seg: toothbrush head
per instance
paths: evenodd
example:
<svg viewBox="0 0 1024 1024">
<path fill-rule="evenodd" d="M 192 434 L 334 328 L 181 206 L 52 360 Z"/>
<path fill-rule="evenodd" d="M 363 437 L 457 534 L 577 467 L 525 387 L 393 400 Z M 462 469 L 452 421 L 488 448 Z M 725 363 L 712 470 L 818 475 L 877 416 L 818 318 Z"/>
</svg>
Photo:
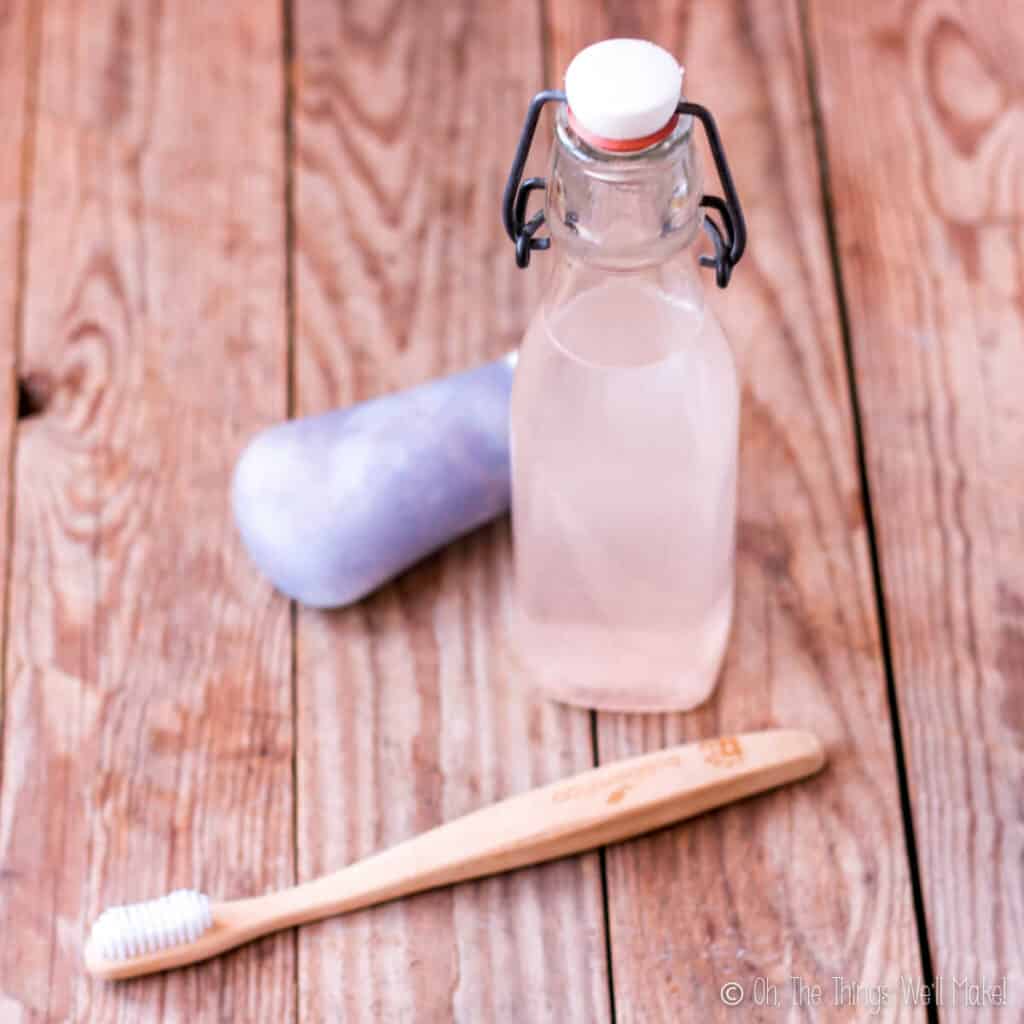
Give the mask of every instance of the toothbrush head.
<svg viewBox="0 0 1024 1024">
<path fill-rule="evenodd" d="M 159 953 L 172 947 L 193 943 L 212 927 L 213 921 L 209 898 L 202 893 L 183 889 L 154 900 L 106 909 L 93 924 L 85 952 L 86 960 L 92 974 L 113 976 L 106 966 L 138 957 Z"/>
</svg>

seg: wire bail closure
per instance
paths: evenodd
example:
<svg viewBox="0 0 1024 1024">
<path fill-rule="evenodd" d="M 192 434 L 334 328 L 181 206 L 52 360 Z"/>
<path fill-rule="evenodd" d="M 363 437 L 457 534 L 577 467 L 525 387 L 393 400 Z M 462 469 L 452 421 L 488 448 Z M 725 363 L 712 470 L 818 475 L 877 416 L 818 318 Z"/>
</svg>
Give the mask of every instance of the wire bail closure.
<svg viewBox="0 0 1024 1024">
<path fill-rule="evenodd" d="M 724 288 L 728 285 L 732 271 L 743 255 L 746 243 L 746 227 L 742 209 L 718 130 L 711 112 L 697 103 L 681 101 L 676 108 L 676 114 L 696 117 L 703 125 L 725 198 L 714 195 L 702 195 L 700 206 L 717 213 L 721 221 L 707 213 L 703 224 L 714 248 L 714 256 L 700 256 L 701 265 L 714 268 L 718 287 Z M 565 92 L 558 90 L 547 90 L 537 93 L 530 103 L 503 195 L 502 212 L 504 228 L 515 246 L 516 265 L 522 268 L 528 267 L 532 251 L 549 249 L 550 237 L 536 235 L 546 219 L 543 208 L 527 220 L 527 208 L 531 192 L 546 189 L 545 177 L 532 177 L 523 181 L 522 176 L 543 108 L 550 102 L 566 102 Z"/>
</svg>

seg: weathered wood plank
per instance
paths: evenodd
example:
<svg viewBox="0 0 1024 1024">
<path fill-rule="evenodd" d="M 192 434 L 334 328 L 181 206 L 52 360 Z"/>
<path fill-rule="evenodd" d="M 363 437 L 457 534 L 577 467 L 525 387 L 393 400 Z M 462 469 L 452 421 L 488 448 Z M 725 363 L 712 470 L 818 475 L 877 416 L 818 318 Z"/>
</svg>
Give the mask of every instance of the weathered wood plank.
<svg viewBox="0 0 1024 1024">
<path fill-rule="evenodd" d="M 533 3 L 516 7 L 436 0 L 410 5 L 299 0 L 296 25 L 297 405 L 305 415 L 496 357 L 519 341 L 540 281 L 515 269 L 511 246 L 501 233 L 498 202 L 526 102 L 541 81 L 539 15 Z M 537 702 L 526 693 L 508 642 L 510 566 L 507 528 L 502 524 L 465 540 L 359 606 L 337 614 L 299 612 L 297 642 L 299 875 L 309 878 L 480 806 L 593 763 L 588 713 Z M 357 1021 L 600 1021 L 609 1019 L 599 861 L 593 856 L 442 891 L 302 930 L 299 949 L 300 1018 Z"/>
<path fill-rule="evenodd" d="M 4 128 L 0 141 L 0 658 L 2 654 L 6 624 L 6 604 L 9 566 L 11 470 L 18 401 L 17 367 L 18 341 L 21 327 L 22 259 L 27 201 L 25 174 L 31 155 L 31 141 L 26 126 L 32 69 L 30 57 L 36 33 L 28 2 L 13 4 L 0 21 L 0 107 Z M 3 740 L 4 689 L 3 666 L 0 662 L 0 745 Z M 5 866 L 0 860 L 0 880 Z"/>
<path fill-rule="evenodd" d="M 987 1013 L 952 1005 L 951 978 L 994 981 L 1006 975 L 1013 1005 L 1024 1008 L 1024 825 L 1020 796 L 1024 773 L 1024 418 L 1020 399 L 1024 386 L 1024 72 L 1024 18 L 1017 4 L 924 2 L 896 5 L 871 0 L 852 6 L 836 3 L 811 4 L 810 25 L 831 169 L 838 241 L 864 425 L 865 443 L 931 946 L 936 972 L 948 982 L 944 1020 L 987 1020 Z"/>
<path fill-rule="evenodd" d="M 734 1018 L 719 998 L 722 985 L 735 980 L 746 988 L 748 1017 L 756 978 L 775 984 L 781 1007 L 792 1005 L 791 976 L 823 986 L 823 1006 L 802 1011 L 810 1020 L 863 1019 L 863 1007 L 838 1009 L 831 982 L 836 974 L 864 986 L 888 986 L 894 1003 L 889 1020 L 920 1018 L 898 1003 L 898 976 L 921 974 L 916 939 L 849 403 L 821 209 L 798 20 L 793 4 L 706 3 L 608 4 L 600 18 L 587 3 L 552 3 L 549 14 L 553 82 L 579 47 L 609 34 L 656 39 L 684 59 L 687 96 L 710 107 L 719 121 L 748 217 L 751 245 L 727 292 L 709 295 L 734 346 L 744 384 L 742 433 L 738 599 L 731 647 L 717 693 L 708 705 L 686 716 L 599 716 L 599 750 L 602 761 L 687 739 L 773 725 L 801 726 L 818 732 L 829 748 L 830 767 L 816 780 L 610 851 L 607 856 L 612 964 L 618 1022 Z M 709 190 L 716 187 L 710 159 L 705 164 Z M 768 1008 L 762 1019 L 775 1020 L 780 1011 Z"/>
<path fill-rule="evenodd" d="M 290 883 L 293 870 L 289 608 L 249 568 L 235 536 L 226 496 L 233 458 L 254 429 L 285 414 L 286 380 L 282 30 L 279 5 L 80 3 L 56 0 L 41 10 L 41 48 L 26 292 L 23 372 L 46 378 L 50 394 L 43 414 L 23 422 L 19 435 L 0 832 L 0 1004 L 3 1020 L 287 1020 L 294 1016 L 293 938 L 284 934 L 202 967 L 119 986 L 89 983 L 81 970 L 80 946 L 90 921 L 105 905 L 154 896 L 185 884 L 228 898 Z"/>
</svg>

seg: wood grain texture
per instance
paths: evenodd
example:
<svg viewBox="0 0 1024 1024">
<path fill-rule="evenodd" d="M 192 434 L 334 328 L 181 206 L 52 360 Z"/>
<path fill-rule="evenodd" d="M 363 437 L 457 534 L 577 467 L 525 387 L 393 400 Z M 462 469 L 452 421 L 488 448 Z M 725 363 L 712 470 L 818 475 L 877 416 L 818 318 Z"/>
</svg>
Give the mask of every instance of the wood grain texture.
<svg viewBox="0 0 1024 1024">
<path fill-rule="evenodd" d="M 537 6 L 427 0 L 416 4 L 299 0 L 296 6 L 296 374 L 299 414 L 323 410 L 491 359 L 518 343 L 541 282 L 518 271 L 498 219 L 501 190 L 528 100 L 541 83 L 541 26 Z M 533 699 L 518 674 L 508 640 L 510 566 L 508 528 L 502 523 L 464 540 L 353 609 L 333 614 L 300 611 L 297 638 L 299 876 L 305 880 L 506 796 L 587 767 L 593 762 L 589 715 Z M 599 860 L 592 856 L 440 891 L 303 929 L 299 947 L 300 1018 L 381 1021 L 601 1021 L 609 1019 Z"/>
<path fill-rule="evenodd" d="M 928 929 L 937 974 L 993 981 L 1006 974 L 1014 1007 L 1024 1008 L 1024 817 L 1020 797 L 1024 774 L 1024 534 L 1024 246 L 1024 18 L 1018 3 L 919 2 L 894 5 L 873 2 L 812 4 L 810 23 L 832 179 L 838 241 L 864 425 L 865 442 L 920 859 Z M 947 1006 L 944 1020 L 984 1020 L 989 1012 Z"/>
<path fill-rule="evenodd" d="M 31 139 L 26 129 L 28 105 L 30 101 L 33 67 L 31 58 L 36 31 L 27 2 L 12 4 L 0 20 L 0 92 L 4 129 L 0 137 L 0 744 L 3 740 L 4 686 L 2 655 L 6 625 L 10 535 L 11 471 L 18 402 L 17 359 L 20 330 L 23 260 L 27 200 L 26 173 L 31 156 Z M 2 784 L 2 750 L 0 746 L 0 788 Z M 3 864 L 0 860 L 0 886 L 3 878 Z"/>
<path fill-rule="evenodd" d="M 751 995 L 757 977 L 776 984 L 787 1019 L 864 1019 L 864 1007 L 837 1007 L 831 997 L 832 976 L 897 990 L 899 974 L 921 976 L 847 388 L 822 215 L 799 26 L 794 4 L 709 2 L 606 5 L 600 18 L 587 2 L 550 4 L 551 81 L 580 47 L 608 34 L 653 38 L 680 56 L 686 68 L 685 93 L 716 114 L 748 218 L 750 247 L 727 292 L 716 294 L 710 275 L 705 285 L 735 350 L 743 384 L 737 609 L 729 654 L 716 694 L 706 706 L 686 716 L 598 716 L 601 761 L 693 738 L 773 725 L 806 728 L 819 734 L 829 750 L 829 767 L 815 780 L 609 851 L 607 858 L 612 965 L 618 1022 L 735 1019 L 718 995 L 725 981 L 740 981 Z M 791 1010 L 791 976 L 825 987 L 825 1004 L 817 1009 Z M 780 1020 L 780 1010 L 746 1005 L 744 1019 Z M 924 1015 L 896 1004 L 885 1020 L 921 1019 Z M 706 160 L 707 188 L 717 190 L 710 160 Z"/>
<path fill-rule="evenodd" d="M 91 920 L 107 905 L 155 896 L 187 884 L 223 897 L 255 893 L 293 880 L 289 608 L 248 567 L 230 521 L 226 492 L 233 458 L 254 429 L 285 414 L 286 380 L 282 33 L 278 5 L 89 3 L 55 0 L 40 9 L 41 46 L 24 318 L 23 372 L 46 382 L 47 407 L 19 431 L 0 832 L 0 1016 L 5 1021 L 289 1020 L 294 1012 L 293 940 L 282 935 L 201 968 L 117 987 L 87 981 L 81 969 L 81 944 Z"/>
</svg>

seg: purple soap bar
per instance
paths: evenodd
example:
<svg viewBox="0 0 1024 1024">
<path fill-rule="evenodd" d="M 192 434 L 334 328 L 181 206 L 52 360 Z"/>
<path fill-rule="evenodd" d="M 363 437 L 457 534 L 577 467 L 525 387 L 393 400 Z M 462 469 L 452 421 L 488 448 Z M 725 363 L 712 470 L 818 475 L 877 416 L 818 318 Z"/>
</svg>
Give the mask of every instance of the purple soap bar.
<svg viewBox="0 0 1024 1024">
<path fill-rule="evenodd" d="M 432 551 L 503 513 L 509 505 L 509 404 L 515 354 L 499 361 L 341 410 L 280 424 L 257 435 L 241 455 L 233 477 L 232 502 L 236 521 L 251 558 L 280 590 L 304 604 L 323 608 L 341 606 L 361 598 Z"/>
</svg>

